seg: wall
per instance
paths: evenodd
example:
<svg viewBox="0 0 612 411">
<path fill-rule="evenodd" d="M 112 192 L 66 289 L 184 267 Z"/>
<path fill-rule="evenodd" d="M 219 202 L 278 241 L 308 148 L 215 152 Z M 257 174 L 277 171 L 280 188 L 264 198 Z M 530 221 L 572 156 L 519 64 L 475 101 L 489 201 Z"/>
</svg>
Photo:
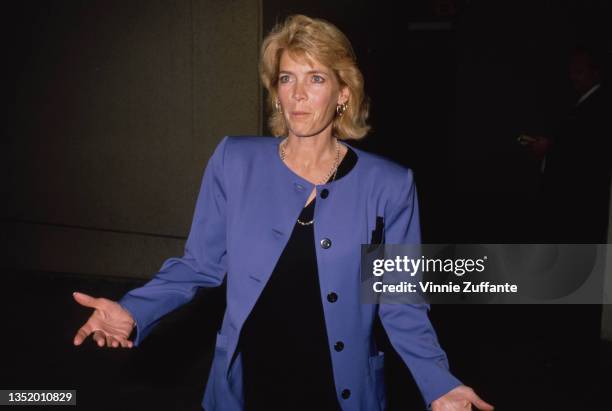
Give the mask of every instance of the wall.
<svg viewBox="0 0 612 411">
<path fill-rule="evenodd" d="M 182 254 L 205 164 L 220 139 L 227 134 L 260 134 L 261 114 L 257 61 L 260 38 L 260 2 L 255 0 L 219 1 L 110 1 L 80 2 L 35 2 L 14 11 L 17 44 L 16 100 L 9 130 L 8 201 L 2 205 L 3 229 L 9 240 L 8 268 L 119 276 L 152 277 L 166 258 Z"/>
</svg>

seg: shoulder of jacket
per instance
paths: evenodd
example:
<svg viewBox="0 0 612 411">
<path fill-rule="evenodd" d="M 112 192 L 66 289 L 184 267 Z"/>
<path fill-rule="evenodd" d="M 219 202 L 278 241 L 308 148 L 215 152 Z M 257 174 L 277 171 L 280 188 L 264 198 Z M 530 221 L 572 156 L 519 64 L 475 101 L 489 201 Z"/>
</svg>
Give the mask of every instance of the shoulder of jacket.
<svg viewBox="0 0 612 411">
<path fill-rule="evenodd" d="M 274 147 L 278 142 L 276 137 L 262 136 L 232 135 L 225 135 L 218 144 L 216 151 L 219 157 L 224 164 L 226 168 L 232 172 L 243 170 L 248 170 L 254 167 L 261 168 L 263 164 L 270 164 L 271 159 L 275 152 Z"/>
<path fill-rule="evenodd" d="M 232 158 L 241 157 L 242 154 L 246 154 L 250 156 L 257 153 L 269 152 L 270 151 L 265 149 L 275 144 L 275 138 L 273 137 L 247 136 L 237 135 L 226 135 L 218 142 L 214 151 L 218 156 L 222 156 L 224 158 Z"/>
<path fill-rule="evenodd" d="M 351 147 L 359 156 L 359 161 L 363 161 L 362 166 L 367 173 L 368 177 L 379 183 L 388 183 L 392 185 L 402 184 L 406 184 L 407 180 L 411 184 L 413 177 L 413 171 L 409 168 L 383 156 L 378 154 L 368 152 Z"/>
<path fill-rule="evenodd" d="M 277 143 L 276 137 L 262 136 L 232 135 L 228 135 L 223 138 L 219 144 L 219 146 L 223 146 L 223 150 L 225 154 L 225 158 L 229 160 L 233 159 L 237 160 L 251 158 L 258 158 L 262 156 L 269 155 L 271 152 L 270 147 Z"/>
</svg>

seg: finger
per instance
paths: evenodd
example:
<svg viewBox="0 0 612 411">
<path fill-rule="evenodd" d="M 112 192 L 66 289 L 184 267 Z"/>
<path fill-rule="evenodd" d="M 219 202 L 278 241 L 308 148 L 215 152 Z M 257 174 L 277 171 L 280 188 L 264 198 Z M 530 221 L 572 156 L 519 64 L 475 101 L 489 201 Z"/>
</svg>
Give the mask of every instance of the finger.
<svg viewBox="0 0 612 411">
<path fill-rule="evenodd" d="M 78 292 L 74 292 L 73 295 L 74 299 L 80 304 L 87 307 L 94 308 L 98 308 L 98 299 L 95 298 L 86 294 Z"/>
<path fill-rule="evenodd" d="M 123 340 L 124 344 L 125 342 L 125 347 L 128 348 L 133 348 L 133 342 L 126 338 L 126 339 Z"/>
<path fill-rule="evenodd" d="M 98 331 L 95 331 L 93 334 L 93 338 L 99 347 L 103 347 L 105 344 L 105 337 L 102 332 Z"/>
<path fill-rule="evenodd" d="M 107 347 L 112 347 L 112 345 L 113 337 L 112 337 L 109 335 L 105 335 L 105 342 Z"/>
<path fill-rule="evenodd" d="M 120 339 L 111 335 L 108 335 L 106 338 L 107 343 L 107 347 L 112 348 L 117 348 L 121 346 Z"/>
<path fill-rule="evenodd" d="M 92 330 L 91 326 L 87 323 L 79 329 L 76 334 L 73 341 L 74 345 L 79 345 L 91 334 Z"/>
<path fill-rule="evenodd" d="M 119 340 L 113 337 L 111 337 L 111 344 L 113 348 L 117 348 L 121 346 L 123 345 L 119 342 Z"/>
<path fill-rule="evenodd" d="M 494 406 L 486 402 L 480 398 L 477 394 L 473 393 L 473 394 L 470 399 L 470 400 L 474 406 L 478 409 L 482 411 L 490 411 L 494 410 Z"/>
</svg>

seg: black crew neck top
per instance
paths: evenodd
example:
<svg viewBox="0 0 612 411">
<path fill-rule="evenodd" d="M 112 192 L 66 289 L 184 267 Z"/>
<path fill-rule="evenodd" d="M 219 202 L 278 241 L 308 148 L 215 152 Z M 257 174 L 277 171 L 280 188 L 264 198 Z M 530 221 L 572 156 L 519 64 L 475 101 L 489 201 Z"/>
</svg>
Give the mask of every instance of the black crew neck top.
<svg viewBox="0 0 612 411">
<path fill-rule="evenodd" d="M 337 398 L 331 362 L 331 354 L 326 331 L 318 274 L 313 228 L 313 224 L 301 225 L 296 221 L 291 236 L 280 257 L 270 278 L 241 330 L 238 347 L 242 355 L 245 401 L 245 411 L 268 410 L 275 408 L 332 411 L 341 411 Z M 335 179 L 342 179 L 355 165 L 358 158 L 352 148 L 348 147 L 348 151 L 339 165 Z M 327 198 L 315 197 L 302 211 L 299 218 L 300 222 L 310 222 L 314 217 L 315 201 L 333 201 L 333 194 Z"/>
</svg>

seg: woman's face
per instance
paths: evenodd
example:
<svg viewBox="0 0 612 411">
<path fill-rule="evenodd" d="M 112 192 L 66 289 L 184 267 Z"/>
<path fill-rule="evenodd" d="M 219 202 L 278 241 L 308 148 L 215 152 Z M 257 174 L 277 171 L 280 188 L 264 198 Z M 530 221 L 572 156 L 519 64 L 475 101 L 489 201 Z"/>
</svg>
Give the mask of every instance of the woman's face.
<svg viewBox="0 0 612 411">
<path fill-rule="evenodd" d="M 293 59 L 285 50 L 280 59 L 277 91 L 285 120 L 288 127 L 289 135 L 304 137 L 318 135 L 327 131 L 331 135 L 332 122 L 336 112 L 336 105 L 348 102 L 348 87 L 341 88 L 332 71 L 313 59 L 313 66 L 309 65 L 306 61 L 300 62 Z"/>
</svg>

